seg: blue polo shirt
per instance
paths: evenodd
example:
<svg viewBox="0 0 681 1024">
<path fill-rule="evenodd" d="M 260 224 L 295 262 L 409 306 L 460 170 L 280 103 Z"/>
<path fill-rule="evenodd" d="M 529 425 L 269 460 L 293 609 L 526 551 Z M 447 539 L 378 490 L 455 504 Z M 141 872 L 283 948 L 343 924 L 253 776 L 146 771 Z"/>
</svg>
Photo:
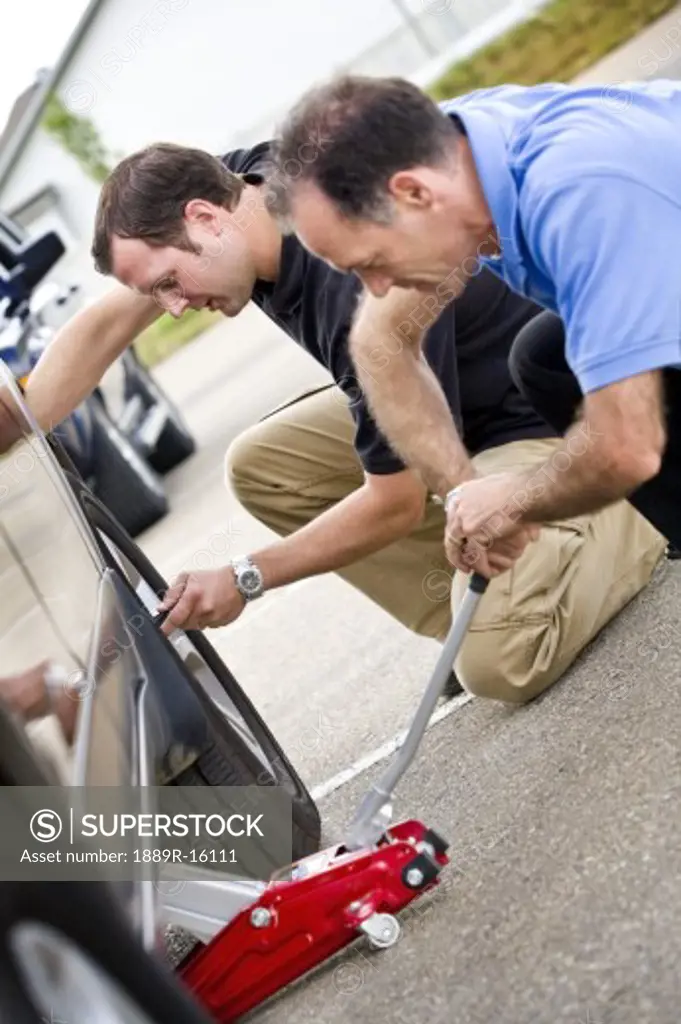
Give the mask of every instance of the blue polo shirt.
<svg viewBox="0 0 681 1024">
<path fill-rule="evenodd" d="M 666 367 L 681 367 L 681 82 L 658 80 L 607 86 L 578 87 L 557 83 L 528 87 L 511 85 L 479 90 L 439 104 L 445 113 L 457 116 L 465 127 L 482 187 L 498 232 L 502 253 L 500 260 L 482 260 L 514 289 L 561 316 L 566 330 L 566 358 L 584 394 L 640 372 Z"/>
</svg>

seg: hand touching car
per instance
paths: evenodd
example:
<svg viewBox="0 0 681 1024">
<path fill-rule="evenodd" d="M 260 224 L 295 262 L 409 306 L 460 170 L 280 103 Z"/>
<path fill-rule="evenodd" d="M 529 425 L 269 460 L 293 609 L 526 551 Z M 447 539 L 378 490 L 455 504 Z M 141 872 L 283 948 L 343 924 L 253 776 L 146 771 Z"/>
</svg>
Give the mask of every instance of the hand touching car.
<svg viewBox="0 0 681 1024">
<path fill-rule="evenodd" d="M 169 611 L 161 627 L 163 634 L 168 635 L 175 629 L 180 628 L 185 630 L 213 628 L 229 624 L 237 619 L 244 609 L 246 601 L 237 588 L 231 567 L 227 566 L 216 570 L 200 570 L 192 572 L 181 572 L 172 582 L 157 609 L 157 613 Z"/>
</svg>

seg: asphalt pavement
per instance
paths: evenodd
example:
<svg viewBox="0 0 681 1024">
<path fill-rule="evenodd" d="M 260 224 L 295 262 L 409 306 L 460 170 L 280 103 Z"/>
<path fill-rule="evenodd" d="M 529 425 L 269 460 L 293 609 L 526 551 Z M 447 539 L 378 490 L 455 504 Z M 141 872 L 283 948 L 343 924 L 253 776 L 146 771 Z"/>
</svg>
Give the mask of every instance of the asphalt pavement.
<svg viewBox="0 0 681 1024">
<path fill-rule="evenodd" d="M 681 794 L 681 642 L 681 562 L 663 562 L 652 584 L 592 643 L 562 680 L 533 704 L 519 709 L 458 697 L 438 715 L 397 795 L 395 818 L 420 817 L 449 839 L 451 862 L 438 889 L 404 915 L 402 937 L 393 949 L 375 954 L 359 943 L 252 1015 L 261 1022 L 356 1024 L 387 1020 L 408 1024 L 678 1024 L 681 987 L 678 965 L 681 936 L 681 848 L 676 802 Z M 338 837 L 408 721 L 437 655 L 437 644 L 411 635 L 349 585 L 330 574 L 267 595 L 231 626 L 208 634 L 319 799 L 327 837 Z M 220 326 L 158 368 L 157 378 L 175 398 L 199 440 L 199 453 L 168 477 L 173 512 L 140 540 L 163 573 L 218 564 L 274 537 L 240 507 L 224 482 L 224 451 L 239 431 L 295 391 L 327 380 L 327 375 L 255 309 Z M 681 12 L 681 7 L 583 78 L 611 82 L 643 77 L 656 61 L 656 75 L 675 76 L 681 67 Z"/>
</svg>

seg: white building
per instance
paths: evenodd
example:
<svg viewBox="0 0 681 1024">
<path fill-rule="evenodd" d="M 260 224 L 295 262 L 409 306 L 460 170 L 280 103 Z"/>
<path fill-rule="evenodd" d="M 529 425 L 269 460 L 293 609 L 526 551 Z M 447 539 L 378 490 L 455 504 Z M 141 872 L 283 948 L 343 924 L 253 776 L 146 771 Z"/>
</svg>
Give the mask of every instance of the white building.
<svg viewBox="0 0 681 1024">
<path fill-rule="evenodd" d="M 92 270 L 88 247 L 99 187 L 39 124 L 47 94 L 54 89 L 72 112 L 90 117 L 114 159 L 153 141 L 168 140 L 201 147 L 217 153 L 267 137 L 286 108 L 310 85 L 343 68 L 370 74 L 400 74 L 426 85 L 445 67 L 538 8 L 543 0 L 286 0 L 92 0 L 58 63 L 21 97 L 0 143 L 0 208 L 33 232 L 56 227 L 69 248 L 54 277 L 80 281 L 91 294 L 109 285 Z"/>
</svg>

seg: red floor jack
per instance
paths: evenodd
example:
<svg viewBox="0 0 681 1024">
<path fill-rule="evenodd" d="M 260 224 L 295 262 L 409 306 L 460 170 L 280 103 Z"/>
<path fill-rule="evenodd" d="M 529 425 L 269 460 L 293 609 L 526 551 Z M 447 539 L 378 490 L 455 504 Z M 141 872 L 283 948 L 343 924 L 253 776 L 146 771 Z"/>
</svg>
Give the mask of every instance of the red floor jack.
<svg viewBox="0 0 681 1024">
<path fill-rule="evenodd" d="M 437 884 L 441 869 L 448 863 L 446 841 L 419 821 L 407 820 L 391 827 L 393 790 L 412 762 L 447 679 L 478 602 L 489 581 L 474 573 L 403 744 L 387 769 L 362 800 L 343 843 L 301 860 L 286 870 L 286 880 L 275 877 L 267 883 L 244 882 L 230 883 L 240 909 L 213 938 L 193 952 L 177 969 L 182 980 L 220 1024 L 233 1021 L 364 934 L 376 949 L 392 946 L 400 934 L 400 925 L 394 915 Z"/>
</svg>

